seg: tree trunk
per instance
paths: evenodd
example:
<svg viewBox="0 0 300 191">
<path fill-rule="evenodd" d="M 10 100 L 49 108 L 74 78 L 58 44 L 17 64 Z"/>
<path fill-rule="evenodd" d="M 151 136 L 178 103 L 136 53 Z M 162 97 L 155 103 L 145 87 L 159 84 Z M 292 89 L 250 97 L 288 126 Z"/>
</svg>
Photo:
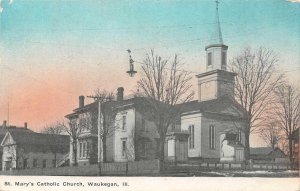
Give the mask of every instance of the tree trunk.
<svg viewBox="0 0 300 191">
<path fill-rule="evenodd" d="M 294 163 L 293 158 L 293 148 L 292 139 L 290 138 L 288 139 L 289 145 L 289 157 L 291 168 L 293 167 L 293 161 Z"/>
<path fill-rule="evenodd" d="M 77 140 L 75 139 L 73 139 L 73 146 L 74 160 L 74 166 L 77 166 L 78 165 L 77 156 Z"/>
<path fill-rule="evenodd" d="M 164 171 L 164 164 L 163 166 L 164 160 L 164 143 L 165 139 L 164 138 L 160 138 L 160 149 L 159 160 L 160 170 L 161 172 Z"/>
<path fill-rule="evenodd" d="M 248 160 L 249 160 L 250 156 L 250 133 L 247 129 L 245 132 L 245 159 Z"/>
</svg>

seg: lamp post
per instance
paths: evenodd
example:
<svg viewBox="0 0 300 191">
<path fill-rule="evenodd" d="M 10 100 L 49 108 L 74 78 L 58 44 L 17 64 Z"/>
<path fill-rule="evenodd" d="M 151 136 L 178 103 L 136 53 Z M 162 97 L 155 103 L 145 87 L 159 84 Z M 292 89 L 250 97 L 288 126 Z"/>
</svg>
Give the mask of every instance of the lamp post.
<svg viewBox="0 0 300 191">
<path fill-rule="evenodd" d="M 128 73 L 130 77 L 134 77 L 134 75 L 138 72 L 134 70 L 134 63 L 133 65 L 134 62 L 131 56 L 131 51 L 129 48 L 127 51 L 129 54 L 129 66 L 130 66 L 128 71 L 125 73 Z"/>
</svg>

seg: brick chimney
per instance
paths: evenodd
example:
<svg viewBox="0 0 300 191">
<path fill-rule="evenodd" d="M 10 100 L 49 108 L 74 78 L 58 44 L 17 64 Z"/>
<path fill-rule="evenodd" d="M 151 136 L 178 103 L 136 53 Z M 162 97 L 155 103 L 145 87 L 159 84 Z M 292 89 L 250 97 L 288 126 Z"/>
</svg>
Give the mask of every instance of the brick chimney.
<svg viewBox="0 0 300 191">
<path fill-rule="evenodd" d="M 27 129 L 27 122 L 25 122 L 24 125 L 24 129 Z"/>
<path fill-rule="evenodd" d="M 122 101 L 124 96 L 124 88 L 123 87 L 119 87 L 117 90 L 117 101 Z"/>
<path fill-rule="evenodd" d="M 5 128 L 7 127 L 7 121 L 5 120 L 4 119 L 2 127 Z"/>
<path fill-rule="evenodd" d="M 83 107 L 84 105 L 84 101 L 85 97 L 82 95 L 80 96 L 79 97 L 79 108 Z"/>
</svg>

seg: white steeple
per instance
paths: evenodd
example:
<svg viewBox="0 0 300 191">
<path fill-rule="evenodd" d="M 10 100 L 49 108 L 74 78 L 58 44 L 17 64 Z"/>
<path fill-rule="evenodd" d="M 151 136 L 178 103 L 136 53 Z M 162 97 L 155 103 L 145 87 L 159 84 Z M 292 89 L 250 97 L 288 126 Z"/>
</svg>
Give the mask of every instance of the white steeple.
<svg viewBox="0 0 300 191">
<path fill-rule="evenodd" d="M 214 44 L 223 44 L 223 40 L 222 35 L 220 22 L 219 17 L 219 13 L 218 11 L 219 7 L 219 3 L 221 3 L 217 0 L 214 2 L 216 2 L 216 6 L 215 23 L 212 25 L 214 26 L 214 30 L 212 31 L 211 38 L 211 42 L 209 43 Z"/>
<path fill-rule="evenodd" d="M 214 26 L 214 30 L 211 36 L 212 36 L 211 41 L 209 45 L 205 47 L 206 53 L 206 72 L 197 75 L 198 81 L 198 93 L 199 99 L 198 97 L 199 102 L 209 100 L 217 99 L 225 96 L 233 98 L 234 96 L 234 81 L 236 74 L 232 72 L 227 71 L 227 52 L 228 46 L 224 45 L 221 31 L 221 27 L 219 17 L 219 0 L 216 0 L 216 18 Z"/>
<path fill-rule="evenodd" d="M 226 70 L 227 60 L 227 52 L 228 46 L 224 45 L 222 35 L 220 22 L 219 15 L 219 0 L 216 0 L 216 14 L 215 18 L 214 31 L 212 32 L 211 39 L 210 43 L 205 49 L 207 53 L 206 56 L 207 56 L 206 71 L 209 71 L 217 69 L 222 70 Z"/>
</svg>

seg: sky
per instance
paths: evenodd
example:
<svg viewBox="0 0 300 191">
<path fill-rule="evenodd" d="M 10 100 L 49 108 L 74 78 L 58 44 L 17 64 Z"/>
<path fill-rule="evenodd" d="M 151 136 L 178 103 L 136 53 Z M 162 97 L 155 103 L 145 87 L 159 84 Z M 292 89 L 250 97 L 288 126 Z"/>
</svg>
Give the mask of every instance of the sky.
<svg viewBox="0 0 300 191">
<path fill-rule="evenodd" d="M 167 58 L 171 57 L 175 54 L 179 54 L 184 63 L 184 69 L 197 73 L 204 72 L 205 60 L 205 46 L 209 44 L 211 35 L 215 24 L 215 0 L 189 0 L 183 1 L 167 0 L 121 1 L 114 0 L 108 1 L 84 0 L 1 0 L 0 17 L 0 121 L 9 119 L 11 125 L 22 126 L 24 122 L 28 122 L 29 127 L 37 132 L 46 125 L 62 119 L 78 106 L 78 95 L 91 95 L 95 89 L 107 89 L 114 92 L 119 87 L 124 87 L 126 96 L 136 90 L 136 85 L 139 75 L 132 78 L 125 74 L 129 66 L 127 49 L 131 49 L 133 59 L 141 62 L 152 48 L 157 53 Z M 245 47 L 250 47 L 254 50 L 262 46 L 272 49 L 280 59 L 278 63 L 280 71 L 285 72 L 288 80 L 299 87 L 300 75 L 300 26 L 299 22 L 300 14 L 300 4 L 295 0 L 253 0 L 249 1 L 233 0 L 220 0 L 219 13 L 224 43 L 229 46 L 228 53 L 229 60 L 243 51 Z M 251 143 L 255 146 L 261 145 L 262 141 L 255 136 L 251 136 Z M 140 68 L 139 64 L 135 62 L 138 73 Z M 193 84 L 196 91 L 196 77 Z M 86 97 L 86 102 L 92 102 Z"/>
</svg>

